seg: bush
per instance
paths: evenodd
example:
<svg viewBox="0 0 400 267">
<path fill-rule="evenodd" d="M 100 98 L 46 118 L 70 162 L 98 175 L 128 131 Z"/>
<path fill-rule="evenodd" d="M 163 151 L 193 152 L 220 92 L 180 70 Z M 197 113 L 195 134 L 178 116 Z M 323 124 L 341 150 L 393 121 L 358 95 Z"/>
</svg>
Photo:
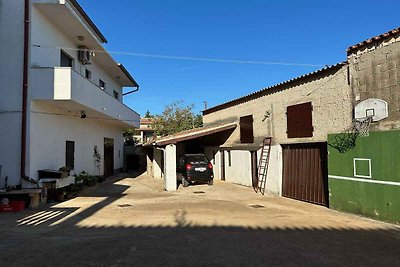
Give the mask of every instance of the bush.
<svg viewBox="0 0 400 267">
<path fill-rule="evenodd" d="M 79 175 L 75 175 L 75 183 L 78 184 L 82 184 L 88 186 L 93 186 L 95 185 L 97 181 L 97 177 L 95 176 L 93 176 L 88 173 L 84 171 L 82 171 Z"/>
</svg>

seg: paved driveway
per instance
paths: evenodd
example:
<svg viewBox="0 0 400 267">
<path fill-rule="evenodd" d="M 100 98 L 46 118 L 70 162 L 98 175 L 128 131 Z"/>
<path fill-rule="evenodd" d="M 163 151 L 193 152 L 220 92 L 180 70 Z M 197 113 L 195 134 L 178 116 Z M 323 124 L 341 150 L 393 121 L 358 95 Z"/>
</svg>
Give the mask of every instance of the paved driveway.
<svg viewBox="0 0 400 267">
<path fill-rule="evenodd" d="M 201 185 L 182 188 L 172 193 L 162 192 L 162 180 L 142 175 L 135 178 L 125 178 L 113 179 L 83 192 L 80 197 L 37 211 L 28 211 L 12 214 L 0 214 L 0 266 L 150 266 L 196 266 L 200 265 L 225 266 L 263 266 L 280 265 L 291 266 L 308 265 L 312 266 L 367 265 L 393 266 L 400 265 L 400 232 L 398 227 L 333 211 L 325 208 L 281 197 L 257 195 L 249 188 L 218 181 L 213 186 Z"/>
</svg>

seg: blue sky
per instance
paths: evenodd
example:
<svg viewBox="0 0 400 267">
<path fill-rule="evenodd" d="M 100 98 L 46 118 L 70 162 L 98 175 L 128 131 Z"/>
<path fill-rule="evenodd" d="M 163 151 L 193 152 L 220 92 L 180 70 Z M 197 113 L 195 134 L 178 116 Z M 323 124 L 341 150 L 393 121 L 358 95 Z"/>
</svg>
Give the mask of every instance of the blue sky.
<svg viewBox="0 0 400 267">
<path fill-rule="evenodd" d="M 325 1 L 321 0 L 307 1 L 261 0 L 122 0 L 78 0 L 109 41 L 105 47 L 111 51 L 119 51 L 177 56 L 261 61 L 286 62 L 325 65 L 333 64 L 346 60 L 346 47 L 400 26 L 400 1 L 381 0 L 377 1 Z M 244 64 L 174 60 L 121 55 L 113 55 L 117 60 L 125 65 L 140 85 L 140 91 L 125 97 L 126 104 L 143 115 L 147 109 L 153 114 L 162 112 L 164 106 L 172 102 L 182 100 L 187 104 L 195 104 L 195 111 L 200 112 L 204 106 L 203 102 L 207 101 L 209 107 L 213 106 L 320 68 L 317 67 Z"/>
</svg>

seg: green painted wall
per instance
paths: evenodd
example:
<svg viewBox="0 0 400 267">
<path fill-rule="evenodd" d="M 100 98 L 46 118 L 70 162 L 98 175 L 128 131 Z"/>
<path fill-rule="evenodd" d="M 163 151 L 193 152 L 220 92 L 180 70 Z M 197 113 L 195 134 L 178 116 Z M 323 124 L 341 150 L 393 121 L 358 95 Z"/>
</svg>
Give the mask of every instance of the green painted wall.
<svg viewBox="0 0 400 267">
<path fill-rule="evenodd" d="M 396 131 L 374 132 L 370 132 L 369 137 L 358 137 L 355 143 L 355 147 L 343 153 L 339 152 L 335 147 L 332 147 L 335 135 L 328 135 L 328 168 L 329 180 L 330 208 L 362 215 L 376 219 L 400 224 L 400 131 Z M 371 178 L 358 177 L 354 176 L 354 158 L 371 159 L 371 170 L 368 161 L 356 161 L 357 174 L 367 176 L 371 173 Z M 399 185 L 387 185 L 383 184 L 349 180 L 349 178 L 362 179 L 369 181 L 386 181 L 399 183 Z M 331 176 L 339 176 L 340 179 L 334 178 Z"/>
</svg>

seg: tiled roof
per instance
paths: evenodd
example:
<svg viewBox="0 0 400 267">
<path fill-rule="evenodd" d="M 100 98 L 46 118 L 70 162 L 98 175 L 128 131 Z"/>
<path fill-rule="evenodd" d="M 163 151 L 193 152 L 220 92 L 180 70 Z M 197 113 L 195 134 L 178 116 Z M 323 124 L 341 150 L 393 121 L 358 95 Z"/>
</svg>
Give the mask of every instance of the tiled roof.
<svg viewBox="0 0 400 267">
<path fill-rule="evenodd" d="M 399 33 L 400 33 L 400 28 L 396 28 L 380 35 L 370 38 L 359 43 L 351 46 L 347 49 L 347 53 L 350 54 L 355 50 L 360 48 L 366 45 L 368 45 L 374 42 L 380 41 L 393 36 Z"/>
<path fill-rule="evenodd" d="M 141 124 L 150 124 L 154 123 L 154 119 L 150 118 L 141 118 L 140 121 Z"/>
<path fill-rule="evenodd" d="M 162 138 L 155 141 L 155 145 L 162 146 L 179 142 L 193 139 L 220 132 L 227 130 L 236 128 L 237 124 L 235 122 L 231 122 L 233 123 L 222 124 L 205 127 L 197 128 L 184 131 L 171 135 Z"/>
<path fill-rule="evenodd" d="M 260 90 L 239 98 L 232 100 L 216 106 L 210 108 L 203 111 L 203 115 L 209 114 L 213 112 L 227 108 L 232 106 L 237 105 L 262 96 L 269 90 L 274 89 L 281 89 L 281 88 L 291 84 L 313 76 L 318 75 L 330 70 L 338 69 L 347 64 L 346 62 L 342 62 L 334 65 L 328 66 L 310 73 L 306 74 L 300 76 L 280 83 L 275 85 L 264 88 Z"/>
</svg>

